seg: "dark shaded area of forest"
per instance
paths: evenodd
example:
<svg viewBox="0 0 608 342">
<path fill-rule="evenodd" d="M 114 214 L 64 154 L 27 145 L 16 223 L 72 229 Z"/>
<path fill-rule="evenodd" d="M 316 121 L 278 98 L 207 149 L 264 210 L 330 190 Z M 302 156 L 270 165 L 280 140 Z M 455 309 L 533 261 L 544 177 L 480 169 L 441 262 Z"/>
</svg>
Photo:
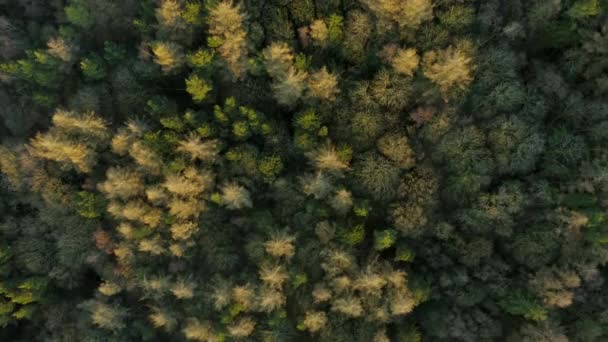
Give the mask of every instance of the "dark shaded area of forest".
<svg viewBox="0 0 608 342">
<path fill-rule="evenodd" d="M 427 341 L 588 342 L 608 339 L 608 0 L 0 0 L 0 340 L 17 342 L 238 341 L 416 342 Z"/>
</svg>

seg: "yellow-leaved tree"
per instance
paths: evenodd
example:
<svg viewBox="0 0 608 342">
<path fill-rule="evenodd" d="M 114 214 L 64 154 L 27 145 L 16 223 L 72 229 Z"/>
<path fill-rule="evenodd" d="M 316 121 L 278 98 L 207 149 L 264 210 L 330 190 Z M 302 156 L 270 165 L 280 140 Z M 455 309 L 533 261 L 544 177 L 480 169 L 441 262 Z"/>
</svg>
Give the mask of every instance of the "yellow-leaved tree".
<svg viewBox="0 0 608 342">
<path fill-rule="evenodd" d="M 241 10 L 240 5 L 233 6 L 231 1 L 221 1 L 210 10 L 208 19 L 210 39 L 209 40 L 211 46 L 217 47 L 219 53 L 226 63 L 229 70 L 236 79 L 240 79 L 244 77 L 247 69 L 247 34 L 245 30 L 244 23 L 246 16 Z"/>
<path fill-rule="evenodd" d="M 423 23 L 432 19 L 433 17 L 433 5 L 432 0 L 362 0 L 376 16 L 379 20 L 386 22 L 396 22 L 400 27 L 411 28 L 417 28 Z"/>
<path fill-rule="evenodd" d="M 52 120 L 53 124 L 47 132 L 43 133 L 38 133 L 31 141 L 29 148 L 30 153 L 34 156 L 43 159 L 51 160 L 56 162 L 64 169 L 73 168 L 82 173 L 86 173 L 90 172 L 97 161 L 97 149 L 101 147 L 108 142 L 109 135 L 106 122 L 92 113 L 88 113 L 82 114 L 59 109 L 55 113 Z"/>
<path fill-rule="evenodd" d="M 461 91 L 466 90 L 473 79 L 474 66 L 472 57 L 468 54 L 464 48 L 456 46 L 451 46 L 444 50 L 432 51 L 425 53 L 423 60 L 423 71 L 425 76 L 438 86 L 443 96 L 446 97 L 454 90 Z"/>
</svg>

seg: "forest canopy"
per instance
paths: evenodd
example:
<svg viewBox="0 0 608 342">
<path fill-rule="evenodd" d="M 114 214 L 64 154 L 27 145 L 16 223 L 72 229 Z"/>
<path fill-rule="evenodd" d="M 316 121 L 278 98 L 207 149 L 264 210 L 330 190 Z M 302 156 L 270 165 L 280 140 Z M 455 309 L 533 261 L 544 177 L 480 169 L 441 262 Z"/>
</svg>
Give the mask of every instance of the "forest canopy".
<svg viewBox="0 0 608 342">
<path fill-rule="evenodd" d="M 608 6 L 605 0 L 0 0 L 0 340 L 20 342 L 239 341 L 416 342 L 427 341 L 588 342 L 608 340 Z"/>
</svg>

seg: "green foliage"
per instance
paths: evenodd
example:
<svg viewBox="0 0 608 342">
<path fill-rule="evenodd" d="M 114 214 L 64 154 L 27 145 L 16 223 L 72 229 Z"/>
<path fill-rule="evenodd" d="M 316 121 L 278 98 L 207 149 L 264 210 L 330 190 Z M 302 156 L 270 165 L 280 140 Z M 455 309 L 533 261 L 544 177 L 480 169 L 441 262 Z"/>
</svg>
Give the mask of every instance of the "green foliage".
<svg viewBox="0 0 608 342">
<path fill-rule="evenodd" d="M 197 1 L 198 2 L 188 2 L 185 4 L 185 8 L 182 16 L 186 23 L 194 25 L 199 25 L 203 23 L 203 16 L 202 18 L 203 10 L 203 5 Z"/>
<path fill-rule="evenodd" d="M 544 265 L 551 261 L 551 259 L 555 257 L 559 245 L 556 234 L 553 232 L 537 228 L 535 229 L 530 229 L 523 233 L 519 234 L 513 239 L 512 252 L 516 261 L 523 265 L 527 265 L 531 267 L 539 267 Z"/>
<path fill-rule="evenodd" d="M 396 341 L 401 342 L 422 342 L 422 336 L 420 332 L 418 327 L 412 324 L 399 328 L 398 340 Z"/>
<path fill-rule="evenodd" d="M 127 58 L 127 52 L 126 48 L 122 45 L 120 45 L 111 41 L 105 41 L 104 44 L 104 53 L 103 57 L 108 64 L 114 65 L 119 63 Z"/>
<path fill-rule="evenodd" d="M 292 286 L 297 289 L 298 288 L 308 283 L 308 276 L 304 273 L 297 273 L 293 278 L 292 282 Z"/>
<path fill-rule="evenodd" d="M 399 169 L 394 165 L 384 158 L 374 154 L 370 154 L 355 162 L 353 166 L 355 179 L 359 183 L 355 184 L 360 187 L 373 198 L 377 200 L 387 200 L 394 197 L 399 179 Z"/>
<path fill-rule="evenodd" d="M 294 117 L 294 126 L 303 130 L 311 132 L 317 132 L 321 127 L 322 123 L 320 118 L 312 108 L 308 110 L 300 113 Z"/>
<path fill-rule="evenodd" d="M 395 257 L 394 261 L 411 262 L 414 260 L 415 254 L 413 250 L 407 246 L 403 245 L 398 245 L 396 250 Z"/>
<path fill-rule="evenodd" d="M 273 6 L 269 6 L 262 17 L 263 25 L 266 30 L 266 33 L 269 38 L 274 41 L 280 41 L 289 42 L 294 40 L 294 31 L 293 25 L 289 18 L 289 10 L 285 7 Z"/>
<path fill-rule="evenodd" d="M 185 124 L 181 118 L 177 116 L 170 116 L 168 117 L 164 117 L 159 120 L 161 125 L 166 128 L 172 130 L 180 132 L 184 130 L 185 128 Z"/>
<path fill-rule="evenodd" d="M 548 317 L 547 310 L 541 305 L 536 302 L 536 300 L 529 295 L 521 292 L 522 291 L 514 291 L 499 301 L 498 304 L 503 310 L 512 315 L 522 316 L 527 319 L 535 321 L 545 321 Z"/>
<path fill-rule="evenodd" d="M 308 23 L 312 20 L 315 13 L 315 5 L 313 0 L 295 0 L 289 2 L 289 6 L 291 15 L 298 26 L 303 24 Z"/>
<path fill-rule="evenodd" d="M 328 30 L 328 37 L 330 42 L 334 44 L 341 41 L 343 37 L 343 17 L 336 14 L 332 14 L 328 19 L 328 24 L 327 22 Z"/>
<path fill-rule="evenodd" d="M 301 71 L 307 71 L 309 68 L 312 61 L 312 56 L 308 56 L 304 54 L 301 53 L 295 56 L 294 64 L 295 68 Z"/>
<path fill-rule="evenodd" d="M 557 21 L 552 21 L 545 27 L 543 29 L 538 40 L 539 46 L 551 49 L 563 49 L 575 44 L 580 40 L 579 35 L 576 29 L 576 25 L 574 22 L 567 20 L 555 20 Z"/>
<path fill-rule="evenodd" d="M 560 202 L 565 206 L 572 208 L 585 208 L 592 207 L 596 205 L 598 198 L 591 194 L 579 193 L 571 193 L 563 196 Z"/>
<path fill-rule="evenodd" d="M 368 202 L 362 202 L 360 203 L 356 203 L 353 209 L 354 214 L 359 217 L 367 217 L 369 214 L 371 209 Z"/>
<path fill-rule="evenodd" d="M 574 2 L 572 6 L 568 9 L 568 15 L 574 18 L 579 19 L 596 16 L 600 13 L 600 0 L 579 0 Z"/>
<path fill-rule="evenodd" d="M 548 136 L 547 143 L 547 147 L 544 155 L 543 166 L 544 170 L 549 176 L 560 177 L 567 177 L 570 173 L 570 168 L 581 160 L 586 155 L 586 144 L 584 140 L 581 136 L 575 135 L 570 132 L 564 127 L 558 127 Z"/>
<path fill-rule="evenodd" d="M 98 55 L 93 55 L 84 59 L 80 63 L 80 67 L 85 78 L 95 81 L 100 80 L 106 77 L 106 73 L 105 68 L 103 61 Z"/>
<path fill-rule="evenodd" d="M 149 99 L 146 103 L 150 112 L 156 115 L 166 115 L 171 113 L 175 113 L 175 103 L 168 98 L 163 96 L 156 96 Z"/>
<path fill-rule="evenodd" d="M 355 246 L 360 244 L 364 241 L 365 237 L 365 227 L 363 224 L 359 224 L 349 228 L 344 228 L 339 231 L 339 238 L 341 242 L 349 246 Z"/>
<path fill-rule="evenodd" d="M 390 229 L 386 230 L 374 230 L 374 250 L 381 251 L 387 249 L 391 247 L 395 244 L 397 236 L 397 231 Z M 395 258 L 400 260 L 401 256 Z M 408 260 L 403 260 L 406 261 Z"/>
<path fill-rule="evenodd" d="M 15 320 L 32 319 L 37 307 L 44 299 L 48 285 L 48 279 L 41 277 L 31 277 L 12 284 L 3 282 L 0 282 L 0 327 L 5 327 Z"/>
<path fill-rule="evenodd" d="M 201 49 L 187 56 L 188 62 L 190 66 L 199 70 L 204 71 L 208 70 L 212 65 L 213 60 L 214 62 L 215 53 L 209 50 Z"/>
<path fill-rule="evenodd" d="M 280 157 L 275 155 L 271 155 L 262 158 L 258 163 L 258 168 L 262 175 L 268 180 L 273 180 L 280 174 L 283 169 L 283 163 Z"/>
<path fill-rule="evenodd" d="M 200 102 L 204 100 L 209 92 L 213 89 L 211 84 L 207 81 L 197 75 L 191 75 L 186 81 L 186 88 L 187 92 L 191 94 L 194 101 L 196 102 Z"/>
<path fill-rule="evenodd" d="M 78 192 L 75 200 L 77 212 L 83 217 L 91 219 L 98 218 L 102 216 L 105 210 L 106 204 L 105 198 L 95 193 L 83 191 Z"/>
<path fill-rule="evenodd" d="M 69 0 L 69 5 L 65 7 L 65 13 L 68 21 L 72 24 L 82 29 L 89 29 L 94 23 L 94 14 L 90 12 L 85 0 Z"/>
<path fill-rule="evenodd" d="M 469 6 L 461 5 L 455 5 L 450 7 L 444 12 L 440 13 L 438 16 L 439 22 L 449 30 L 453 30 L 460 31 L 465 29 L 473 23 L 475 17 L 474 12 L 474 8 Z"/>
</svg>

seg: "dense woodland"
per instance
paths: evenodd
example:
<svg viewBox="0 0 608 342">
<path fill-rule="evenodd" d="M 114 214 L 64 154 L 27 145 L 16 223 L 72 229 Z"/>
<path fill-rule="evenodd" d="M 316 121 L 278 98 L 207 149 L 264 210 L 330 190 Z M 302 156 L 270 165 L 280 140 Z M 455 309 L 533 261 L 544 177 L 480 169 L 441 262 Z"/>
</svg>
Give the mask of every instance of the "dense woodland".
<svg viewBox="0 0 608 342">
<path fill-rule="evenodd" d="M 0 340 L 17 342 L 162 341 L 307 341 L 352 342 L 488 341 L 531 342 L 608 341 L 608 0 L 0 0 Z"/>
</svg>

